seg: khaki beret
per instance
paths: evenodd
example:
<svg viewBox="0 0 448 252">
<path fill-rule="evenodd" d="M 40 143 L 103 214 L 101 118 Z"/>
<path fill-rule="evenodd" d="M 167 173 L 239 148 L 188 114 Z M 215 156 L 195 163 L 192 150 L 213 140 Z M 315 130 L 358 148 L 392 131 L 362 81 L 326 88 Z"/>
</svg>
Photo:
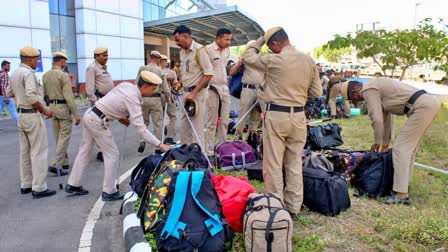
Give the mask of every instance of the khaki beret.
<svg viewBox="0 0 448 252">
<path fill-rule="evenodd" d="M 165 55 L 161 55 L 161 59 L 164 60 L 168 60 L 168 57 Z"/>
<path fill-rule="evenodd" d="M 348 91 L 349 81 L 347 81 L 343 83 L 341 87 L 341 96 L 342 96 L 344 100 L 349 100 L 348 93 Z"/>
<path fill-rule="evenodd" d="M 36 49 L 32 47 L 25 47 L 20 50 L 20 56 L 25 57 L 38 57 L 40 54 L 39 50 Z"/>
<path fill-rule="evenodd" d="M 268 43 L 270 38 L 277 32 L 281 30 L 285 30 L 281 27 L 273 27 L 268 30 L 267 31 L 264 35 L 265 44 L 266 43 Z"/>
<path fill-rule="evenodd" d="M 94 50 L 94 54 L 97 55 L 102 54 L 108 52 L 108 48 L 106 47 L 98 47 Z"/>
<path fill-rule="evenodd" d="M 160 53 L 159 52 L 154 50 L 153 52 L 152 50 L 150 55 L 155 56 L 159 58 L 161 58 L 162 57 Z"/>
<path fill-rule="evenodd" d="M 140 77 L 144 82 L 155 85 L 160 85 L 162 83 L 162 79 L 160 77 L 153 73 L 148 71 L 143 71 L 140 73 Z"/>
<path fill-rule="evenodd" d="M 55 52 L 54 54 L 53 52 L 53 57 L 62 57 L 66 59 L 68 59 L 68 57 L 62 52 Z"/>
</svg>

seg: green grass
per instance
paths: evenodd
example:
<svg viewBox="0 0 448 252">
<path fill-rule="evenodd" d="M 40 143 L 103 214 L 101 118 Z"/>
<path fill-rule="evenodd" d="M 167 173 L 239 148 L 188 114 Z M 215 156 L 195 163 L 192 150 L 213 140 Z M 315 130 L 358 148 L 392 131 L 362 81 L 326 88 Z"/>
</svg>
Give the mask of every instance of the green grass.
<svg viewBox="0 0 448 252">
<path fill-rule="evenodd" d="M 294 223 L 293 251 L 435 251 L 433 250 L 444 251 L 448 248 L 448 176 L 442 174 L 421 169 L 415 167 L 410 189 L 412 206 L 387 206 L 371 199 L 351 197 L 352 208 L 336 217 L 328 217 L 309 211 L 305 209 Z M 439 114 L 426 134 L 417 152 L 416 162 L 448 170 L 448 157 L 447 153 L 448 135 L 445 131 L 448 127 L 448 110 L 444 109 Z M 335 120 L 343 127 L 342 135 L 345 143 L 342 148 L 357 150 L 369 149 L 373 141 L 373 134 L 368 116 L 361 116 L 348 120 Z M 241 234 L 236 234 L 234 241 L 234 251 L 244 251 L 243 239 Z M 395 129 L 397 134 L 405 121 L 406 117 L 395 117 Z M 217 171 L 217 174 L 222 174 L 236 176 L 246 176 L 246 172 Z M 250 181 L 257 191 L 263 191 L 263 183 L 256 181 Z M 350 188 L 350 194 L 353 195 L 354 191 Z"/>
</svg>

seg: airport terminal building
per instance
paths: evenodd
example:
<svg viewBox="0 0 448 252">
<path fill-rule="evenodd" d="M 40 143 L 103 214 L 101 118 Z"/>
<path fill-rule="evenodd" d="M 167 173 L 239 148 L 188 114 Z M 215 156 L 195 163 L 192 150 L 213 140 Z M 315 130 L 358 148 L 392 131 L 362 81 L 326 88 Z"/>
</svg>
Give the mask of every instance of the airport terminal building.
<svg viewBox="0 0 448 252">
<path fill-rule="evenodd" d="M 99 46 L 105 46 L 109 48 L 109 56 L 108 69 L 115 83 L 125 80 L 133 80 L 139 67 L 145 64 L 152 50 L 157 50 L 166 55 L 172 60 L 179 61 L 179 49 L 172 39 L 171 34 L 175 27 L 182 24 L 189 26 L 192 30 L 194 39 L 198 42 L 204 44 L 211 43 L 214 39 L 216 30 L 223 27 L 229 28 L 233 34 L 232 45 L 241 45 L 252 39 L 257 39 L 263 32 L 261 26 L 236 6 L 227 6 L 226 0 L 70 0 L 14 0 L 3 3 L 0 9 L 0 32 L 3 36 L 0 48 L 0 60 L 7 60 L 11 62 L 11 72 L 20 64 L 19 49 L 25 46 L 33 46 L 41 51 L 41 64 L 37 71 L 38 77 L 51 68 L 51 52 L 60 51 L 67 53 L 69 70 L 74 76 L 76 84 L 82 93 L 85 77 L 85 69 L 93 60 L 93 50 Z"/>
</svg>

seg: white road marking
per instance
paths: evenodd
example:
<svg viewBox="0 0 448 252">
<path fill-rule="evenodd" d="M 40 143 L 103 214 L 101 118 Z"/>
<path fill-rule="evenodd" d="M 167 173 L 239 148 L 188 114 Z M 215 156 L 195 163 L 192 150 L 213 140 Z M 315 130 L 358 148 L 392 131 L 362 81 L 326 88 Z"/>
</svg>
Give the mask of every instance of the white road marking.
<svg viewBox="0 0 448 252">
<path fill-rule="evenodd" d="M 96 223 L 100 216 L 102 208 L 103 208 L 105 202 L 102 200 L 101 196 L 100 196 L 94 205 L 90 212 L 85 225 L 82 232 L 79 245 L 78 252 L 90 252 L 92 244 L 94 228 Z M 136 166 L 135 166 L 130 169 L 120 176 L 119 181 L 120 184 L 131 175 L 132 171 Z"/>
</svg>

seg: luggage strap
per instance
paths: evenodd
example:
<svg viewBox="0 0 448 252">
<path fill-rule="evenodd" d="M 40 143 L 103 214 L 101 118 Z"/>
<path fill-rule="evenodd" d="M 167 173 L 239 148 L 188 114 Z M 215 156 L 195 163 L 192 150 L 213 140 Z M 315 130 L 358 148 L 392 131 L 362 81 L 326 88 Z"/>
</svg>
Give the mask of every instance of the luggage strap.
<svg viewBox="0 0 448 252">
<path fill-rule="evenodd" d="M 270 216 L 267 225 L 265 235 L 265 239 L 267 243 L 267 252 L 272 252 L 272 243 L 274 240 L 274 233 L 271 232 L 272 225 L 275 218 L 275 217 L 280 210 L 284 210 L 282 209 L 277 209 L 272 212 L 270 212 Z"/>
<path fill-rule="evenodd" d="M 180 240 L 180 235 L 179 231 L 184 231 L 187 225 L 179 220 L 185 205 L 186 198 L 188 190 L 188 186 L 191 176 L 191 195 L 197 206 L 206 214 L 210 217 L 204 223 L 212 237 L 223 230 L 223 224 L 219 216 L 213 214 L 203 206 L 197 198 L 197 194 L 199 193 L 204 175 L 204 171 L 180 171 L 177 177 L 174 194 L 172 209 L 176 209 L 176 211 L 170 211 L 165 225 L 161 233 L 162 239 L 166 239 L 172 236 Z"/>
<path fill-rule="evenodd" d="M 243 152 L 241 152 L 242 161 L 242 165 L 240 169 L 242 169 L 246 168 L 246 164 L 245 153 Z M 236 164 L 236 153 L 232 153 L 232 163 L 233 167 L 237 168 L 240 166 Z"/>
</svg>

